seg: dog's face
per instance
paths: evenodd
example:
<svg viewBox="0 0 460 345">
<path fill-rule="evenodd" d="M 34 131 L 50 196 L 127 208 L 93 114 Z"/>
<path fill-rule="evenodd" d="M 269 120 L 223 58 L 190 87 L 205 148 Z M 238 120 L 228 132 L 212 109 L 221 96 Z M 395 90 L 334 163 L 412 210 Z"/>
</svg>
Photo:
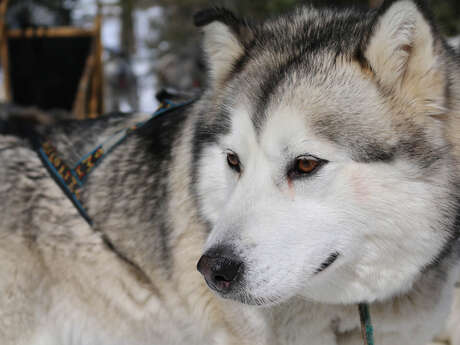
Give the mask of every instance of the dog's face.
<svg viewBox="0 0 460 345">
<path fill-rule="evenodd" d="M 201 140 L 196 171 L 198 196 L 201 212 L 212 227 L 203 256 L 198 265 L 210 287 L 223 296 L 251 304 L 275 303 L 298 294 L 318 301 L 347 303 L 384 299 L 408 289 L 420 273 L 438 256 L 449 237 L 451 205 L 450 158 L 442 121 L 437 118 L 447 113 L 441 47 L 419 8 L 410 1 L 396 1 L 378 14 L 368 14 L 321 12 L 310 8 L 299 11 L 289 17 L 255 27 L 243 26 L 228 12 L 213 12 L 204 17 L 205 31 L 205 47 L 210 61 L 211 89 L 207 94 L 209 110 L 200 123 L 197 136 Z"/>
</svg>

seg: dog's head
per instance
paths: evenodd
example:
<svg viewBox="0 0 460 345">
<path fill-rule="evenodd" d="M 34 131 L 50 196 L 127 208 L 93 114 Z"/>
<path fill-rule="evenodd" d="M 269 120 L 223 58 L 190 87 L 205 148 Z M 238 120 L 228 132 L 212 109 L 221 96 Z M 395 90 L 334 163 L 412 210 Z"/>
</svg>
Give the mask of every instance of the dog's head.
<svg viewBox="0 0 460 345">
<path fill-rule="evenodd" d="M 197 15 L 196 23 L 204 28 L 204 47 L 209 67 L 209 88 L 201 102 L 201 117 L 195 132 L 196 192 L 201 214 L 211 226 L 204 254 L 198 265 L 209 286 L 223 296 L 251 304 L 263 304 L 281 301 L 298 294 L 319 301 L 348 303 L 384 299 L 407 290 L 422 272 L 440 256 L 452 234 L 454 169 L 450 142 L 445 128 L 451 112 L 447 49 L 425 11 L 418 2 L 407 0 L 386 2 L 377 12 L 335 11 L 327 9 L 301 8 L 291 14 L 259 24 L 250 24 L 221 9 L 206 11 Z"/>
</svg>

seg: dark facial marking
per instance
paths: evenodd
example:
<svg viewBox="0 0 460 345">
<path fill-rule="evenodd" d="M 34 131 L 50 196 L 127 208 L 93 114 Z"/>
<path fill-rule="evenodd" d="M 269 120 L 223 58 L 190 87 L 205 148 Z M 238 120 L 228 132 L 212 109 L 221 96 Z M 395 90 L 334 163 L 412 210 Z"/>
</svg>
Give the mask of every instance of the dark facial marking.
<svg viewBox="0 0 460 345">
<path fill-rule="evenodd" d="M 294 24 L 290 23 L 289 18 L 279 24 L 275 31 L 269 27 L 256 31 L 257 47 L 252 55 L 255 60 L 260 56 L 273 56 L 273 62 L 268 64 L 268 72 L 265 76 L 261 75 L 260 80 L 256 110 L 252 120 L 258 133 L 266 120 L 266 111 L 269 103 L 278 101 L 273 98 L 278 88 L 282 85 L 286 87 L 286 93 L 292 85 L 288 85 L 290 76 L 295 74 L 298 76 L 303 74 L 307 78 L 314 76 L 327 78 L 329 68 L 333 68 L 340 57 L 350 61 L 356 59 L 356 50 L 361 36 L 365 33 L 365 29 L 370 20 L 370 15 L 360 11 L 343 14 L 334 12 L 326 9 L 318 15 L 306 19 L 293 30 Z M 336 58 L 317 58 L 322 56 L 329 57 L 331 53 Z"/>
<path fill-rule="evenodd" d="M 230 82 L 233 78 L 241 73 L 251 60 L 252 52 L 255 46 L 255 41 L 251 41 L 245 48 L 245 50 L 244 54 L 237 59 L 233 64 L 232 68 L 226 77 L 224 81 L 224 83 L 226 83 Z"/>
<path fill-rule="evenodd" d="M 363 128 L 363 124 L 357 123 L 354 121 L 343 118 L 338 115 L 331 115 L 327 116 L 323 116 L 318 120 L 313 123 L 313 127 L 318 135 L 325 138 L 341 147 L 349 148 L 353 160 L 366 163 L 378 161 L 390 161 L 394 158 L 395 148 L 383 142 L 381 143 L 371 134 L 362 132 L 364 131 L 359 128 Z"/>
<path fill-rule="evenodd" d="M 295 62 L 296 58 L 294 57 L 288 61 L 284 64 L 273 70 L 265 77 L 260 85 L 260 88 L 258 94 L 258 100 L 256 110 L 253 117 L 252 116 L 252 121 L 257 133 L 260 133 L 265 122 L 267 116 L 266 111 L 269 104 L 272 99 L 272 97 L 280 83 L 285 79 L 290 68 Z"/>
</svg>

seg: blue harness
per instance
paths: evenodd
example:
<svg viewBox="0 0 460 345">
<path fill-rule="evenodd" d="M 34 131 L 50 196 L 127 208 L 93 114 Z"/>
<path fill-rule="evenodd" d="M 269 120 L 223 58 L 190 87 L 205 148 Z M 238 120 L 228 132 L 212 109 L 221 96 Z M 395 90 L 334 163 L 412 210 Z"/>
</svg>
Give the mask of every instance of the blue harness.
<svg viewBox="0 0 460 345">
<path fill-rule="evenodd" d="M 80 200 L 80 193 L 87 178 L 102 161 L 133 132 L 142 127 L 155 118 L 192 103 L 193 101 L 176 104 L 168 100 L 162 100 L 160 107 L 154 112 L 148 120 L 137 123 L 130 127 L 117 131 L 105 141 L 94 149 L 85 155 L 76 163 L 74 167 L 70 167 L 64 160 L 59 157 L 56 149 L 49 140 L 39 140 L 37 151 L 40 158 L 52 177 L 60 187 L 89 225 L 92 226 L 93 223 L 86 210 L 83 206 Z"/>
</svg>

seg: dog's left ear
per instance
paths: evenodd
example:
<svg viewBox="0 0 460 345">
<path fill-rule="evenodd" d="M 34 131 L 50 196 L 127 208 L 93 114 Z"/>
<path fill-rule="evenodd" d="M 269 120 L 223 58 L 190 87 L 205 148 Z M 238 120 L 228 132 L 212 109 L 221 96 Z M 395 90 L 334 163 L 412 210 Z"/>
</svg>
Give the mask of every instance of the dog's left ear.
<svg viewBox="0 0 460 345">
<path fill-rule="evenodd" d="M 445 67 L 443 60 L 444 48 L 442 39 L 438 34 L 436 28 L 431 20 L 431 15 L 422 2 L 417 0 L 386 0 L 377 13 L 369 35 L 363 45 L 360 52 L 364 60 L 374 73 L 380 86 L 386 91 L 390 91 L 395 95 L 403 97 L 410 102 L 418 102 L 419 109 L 423 105 L 423 111 L 432 115 L 441 115 L 444 111 L 446 85 L 447 81 Z"/>
<path fill-rule="evenodd" d="M 231 11 L 221 8 L 212 8 L 197 13 L 194 17 L 194 22 L 196 26 L 203 27 L 204 35 L 204 40 L 203 44 L 205 53 L 208 61 L 208 65 L 212 87 L 218 87 L 231 72 L 236 62 L 245 52 L 245 47 L 252 38 L 252 31 L 248 24 L 238 18 Z"/>
</svg>

